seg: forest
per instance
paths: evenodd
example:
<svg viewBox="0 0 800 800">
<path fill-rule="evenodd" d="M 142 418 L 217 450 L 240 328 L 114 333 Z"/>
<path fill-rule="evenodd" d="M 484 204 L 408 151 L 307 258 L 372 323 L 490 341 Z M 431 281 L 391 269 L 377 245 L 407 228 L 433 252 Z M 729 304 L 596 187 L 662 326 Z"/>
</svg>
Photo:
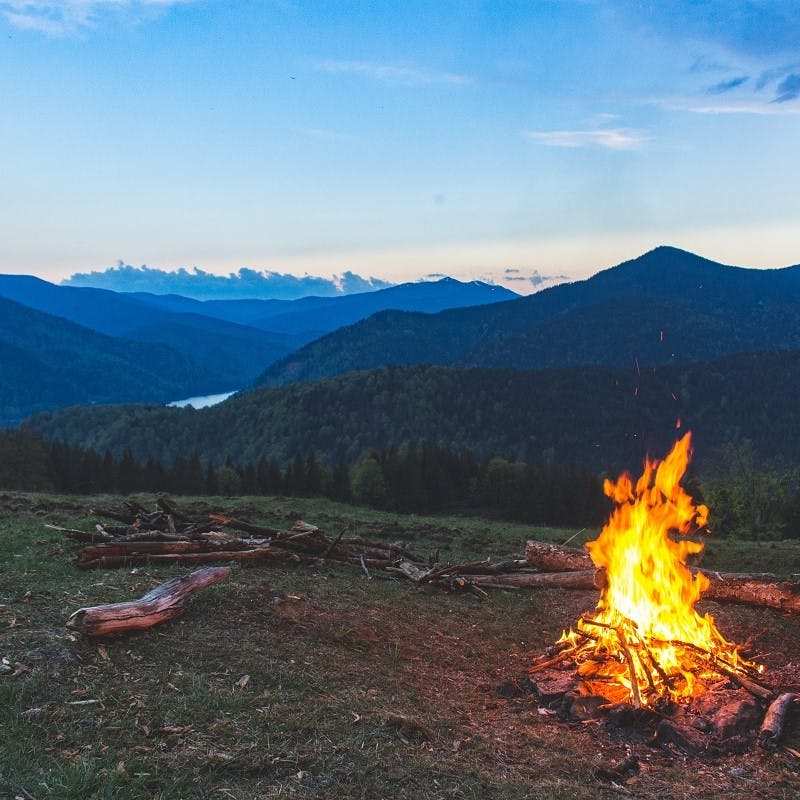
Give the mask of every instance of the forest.
<svg viewBox="0 0 800 800">
<path fill-rule="evenodd" d="M 352 464 L 341 460 L 331 464 L 311 453 L 297 456 L 285 466 L 263 456 L 254 462 L 238 462 L 229 454 L 221 464 L 204 463 L 196 451 L 187 456 L 179 454 L 166 464 L 152 457 L 139 462 L 128 449 L 118 456 L 58 441 L 48 442 L 31 430 L 0 431 L 0 490 L 52 491 L 69 494 L 158 492 L 182 495 L 321 497 L 402 513 L 449 513 L 478 514 L 497 519 L 575 528 L 600 526 L 611 508 L 603 492 L 604 474 L 547 460 L 530 462 L 489 454 L 479 456 L 468 450 L 457 451 L 429 442 L 410 442 L 403 446 L 364 450 Z M 747 539 L 800 538 L 800 471 L 759 461 L 749 441 L 725 444 L 718 467 L 701 476 L 691 471 L 684 482 L 696 499 L 706 501 L 712 509 L 710 528 L 715 534 Z"/>
<path fill-rule="evenodd" d="M 800 351 L 737 354 L 715 362 L 648 368 L 580 367 L 536 371 L 413 366 L 384 368 L 312 382 L 244 392 L 215 407 L 199 410 L 137 405 L 101 405 L 50 412 L 34 417 L 25 424 L 51 441 L 57 439 L 120 457 L 126 448 L 142 464 L 151 458 L 166 464 L 196 450 L 202 462 L 220 465 L 230 453 L 240 463 L 256 463 L 263 455 L 285 467 L 298 455 L 313 452 L 329 463 L 354 463 L 364 450 L 400 447 L 412 440 L 433 442 L 458 452 L 469 450 L 481 456 L 498 454 L 513 460 L 578 465 L 593 472 L 638 470 L 646 454 L 665 455 L 682 429 L 694 432 L 695 464 L 713 466 L 724 443 L 749 439 L 759 458 L 800 465 L 800 413 L 795 399 L 800 393 Z"/>
</svg>

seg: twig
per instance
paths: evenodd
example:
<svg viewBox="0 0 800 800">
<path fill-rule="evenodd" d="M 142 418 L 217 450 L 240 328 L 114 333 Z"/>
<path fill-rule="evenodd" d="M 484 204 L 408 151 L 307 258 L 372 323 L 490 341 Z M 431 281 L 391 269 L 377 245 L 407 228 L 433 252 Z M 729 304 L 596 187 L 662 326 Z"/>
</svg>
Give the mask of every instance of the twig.
<svg viewBox="0 0 800 800">
<path fill-rule="evenodd" d="M 337 538 L 333 541 L 331 543 L 323 554 L 321 558 L 326 559 L 342 539 L 344 533 L 346 529 L 342 529 Z"/>
<path fill-rule="evenodd" d="M 625 657 L 630 675 L 631 682 L 632 700 L 633 706 L 637 709 L 641 707 L 641 699 L 638 685 L 638 681 L 632 655 L 628 647 L 623 633 L 620 628 L 614 628 L 615 632 Z"/>
<path fill-rule="evenodd" d="M 566 540 L 562 543 L 562 546 L 568 545 L 569 543 L 586 530 L 586 528 L 585 527 L 580 530 L 571 536 Z"/>
<path fill-rule="evenodd" d="M 371 578 L 369 571 L 365 562 L 363 554 L 359 556 L 359 558 L 360 564 L 363 570 L 367 577 L 367 578 Z"/>
<path fill-rule="evenodd" d="M 562 651 L 562 652 L 551 658 L 533 665 L 533 666 L 528 669 L 528 674 L 534 674 L 547 668 L 562 662 L 577 651 L 580 646 L 576 645 Z"/>
</svg>

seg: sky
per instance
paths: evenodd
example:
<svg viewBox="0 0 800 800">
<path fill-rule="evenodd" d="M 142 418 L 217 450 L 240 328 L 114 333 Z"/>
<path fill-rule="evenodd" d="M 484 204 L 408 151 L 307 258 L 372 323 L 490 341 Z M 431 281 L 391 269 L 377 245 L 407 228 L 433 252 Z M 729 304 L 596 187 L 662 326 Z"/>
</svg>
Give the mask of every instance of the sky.
<svg viewBox="0 0 800 800">
<path fill-rule="evenodd" d="M 800 4 L 793 0 L 496 0 L 492 2 L 350 2 L 346 0 L 0 0 L 0 272 L 34 274 L 49 280 L 126 263 L 164 269 L 194 266 L 222 275 L 243 268 L 325 276 L 351 271 L 400 283 L 433 274 L 494 281 L 526 293 L 550 276 L 584 277 L 665 243 L 726 263 L 767 268 L 800 263 Z"/>
</svg>

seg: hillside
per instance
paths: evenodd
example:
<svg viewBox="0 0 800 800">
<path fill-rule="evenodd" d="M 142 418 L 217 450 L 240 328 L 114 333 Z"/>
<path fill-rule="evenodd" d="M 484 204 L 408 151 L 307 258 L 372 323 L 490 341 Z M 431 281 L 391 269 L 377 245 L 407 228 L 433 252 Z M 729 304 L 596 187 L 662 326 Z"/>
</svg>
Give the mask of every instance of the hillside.
<svg viewBox="0 0 800 800">
<path fill-rule="evenodd" d="M 386 368 L 329 379 L 243 393 L 218 406 L 204 410 L 109 406 L 67 410 L 38 416 L 28 423 L 49 438 L 59 438 L 101 451 L 130 449 L 140 460 L 152 455 L 168 464 L 176 454 L 197 451 L 202 458 L 220 464 L 229 453 L 238 463 L 255 462 L 262 456 L 286 463 L 298 454 L 316 453 L 328 459 L 353 461 L 366 448 L 400 444 L 411 439 L 437 441 L 453 448 L 577 464 L 595 470 L 637 468 L 646 452 L 663 453 L 676 436 L 676 420 L 694 431 L 698 464 L 713 457 L 724 441 L 748 437 L 762 456 L 800 462 L 800 411 L 795 400 L 800 392 L 800 351 L 734 355 L 708 364 L 688 364 L 636 371 L 630 368 L 592 367 L 539 371 L 420 367 Z"/>
<path fill-rule="evenodd" d="M 309 341 L 309 337 L 267 333 L 254 328 L 194 313 L 181 313 L 158 307 L 134 297 L 103 289 L 58 286 L 31 276 L 0 275 L 0 295 L 36 310 L 62 318 L 104 334 L 138 341 L 164 344 L 183 354 L 187 358 L 201 362 L 218 377 L 212 391 L 226 391 L 246 385 L 267 365 Z"/>
<path fill-rule="evenodd" d="M 800 266 L 776 270 L 759 270 L 725 266 L 675 248 L 660 247 L 638 258 L 599 273 L 584 281 L 559 285 L 530 296 L 488 306 L 450 310 L 431 315 L 385 312 L 321 338 L 270 366 L 257 380 L 257 384 L 275 385 L 300 380 L 310 380 L 390 364 L 452 364 L 525 368 L 577 364 L 652 364 L 717 358 L 735 352 L 800 347 Z"/>
<path fill-rule="evenodd" d="M 127 294 L 90 287 L 58 286 L 31 276 L 0 275 L 0 295 L 40 311 L 58 316 L 105 334 L 138 341 L 162 343 L 205 365 L 219 377 L 214 391 L 222 391 L 248 386 L 264 368 L 321 335 L 369 316 L 376 311 L 388 308 L 429 311 L 494 302 L 516 297 L 512 291 L 479 282 L 465 283 L 449 279 L 400 285 L 377 291 L 334 297 L 309 297 L 298 300 L 197 300 L 177 295 Z"/>
<path fill-rule="evenodd" d="M 0 425 L 14 424 L 30 414 L 64 405 L 121 402 L 163 402 L 197 392 L 205 393 L 214 390 L 217 377 L 200 364 L 163 345 L 129 341 L 106 336 L 63 319 L 39 312 L 0 297 L 0 362 L 3 368 L 3 379 L 0 383 Z"/>
</svg>

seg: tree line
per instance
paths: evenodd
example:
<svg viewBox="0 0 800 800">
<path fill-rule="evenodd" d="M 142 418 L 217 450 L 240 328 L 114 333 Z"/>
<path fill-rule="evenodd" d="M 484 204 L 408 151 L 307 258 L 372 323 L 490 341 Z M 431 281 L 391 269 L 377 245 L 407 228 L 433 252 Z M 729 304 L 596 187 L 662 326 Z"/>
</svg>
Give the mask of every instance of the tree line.
<svg viewBox="0 0 800 800">
<path fill-rule="evenodd" d="M 532 464 L 498 456 L 478 457 L 470 451 L 454 451 L 434 443 L 410 443 L 405 446 L 366 450 L 350 465 L 342 457 L 331 464 L 313 454 L 297 455 L 286 467 L 263 456 L 256 462 L 238 463 L 229 455 L 221 465 L 204 464 L 197 453 L 176 456 L 168 465 L 151 457 L 140 462 L 127 449 L 119 456 L 57 441 L 47 442 L 35 432 L 17 429 L 0 432 L 0 489 L 46 491 L 75 494 L 155 492 L 189 495 L 272 495 L 321 497 L 400 512 L 477 511 L 502 518 L 553 525 L 578 526 L 599 524 L 608 511 L 601 478 L 587 471 L 548 463 Z"/>
<path fill-rule="evenodd" d="M 365 451 L 351 464 L 342 456 L 331 463 L 312 453 L 305 456 L 298 454 L 286 465 L 262 456 L 256 462 L 238 463 L 230 456 L 218 465 L 203 461 L 197 453 L 176 456 L 168 465 L 152 457 L 139 461 L 127 449 L 119 456 L 57 441 L 48 442 L 31 429 L 0 430 L 0 489 L 46 491 L 74 494 L 156 492 L 189 495 L 271 495 L 321 497 L 404 513 L 466 512 L 537 524 L 574 527 L 597 526 L 605 520 L 611 507 L 601 488 L 604 475 L 554 461 L 552 457 L 531 461 L 496 455 L 479 456 L 469 450 L 455 450 L 428 441 Z M 715 460 L 717 466 L 699 475 L 691 472 L 684 482 L 691 495 L 711 508 L 710 527 L 716 535 L 753 539 L 800 538 L 800 469 L 760 460 L 749 440 L 726 443 Z"/>
</svg>

